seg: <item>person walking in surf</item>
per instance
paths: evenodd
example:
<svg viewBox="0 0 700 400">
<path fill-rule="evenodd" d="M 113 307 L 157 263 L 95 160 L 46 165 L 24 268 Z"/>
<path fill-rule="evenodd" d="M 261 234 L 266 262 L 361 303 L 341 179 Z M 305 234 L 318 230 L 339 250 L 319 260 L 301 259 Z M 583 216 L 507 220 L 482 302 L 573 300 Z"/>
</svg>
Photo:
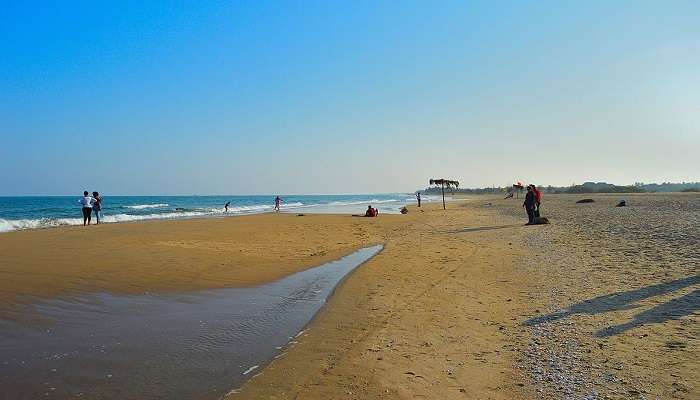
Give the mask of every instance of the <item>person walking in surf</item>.
<svg viewBox="0 0 700 400">
<path fill-rule="evenodd" d="M 225 213 L 228 213 L 228 210 L 230 205 L 230 201 L 226 203 L 224 207 L 225 207 Z"/>
<path fill-rule="evenodd" d="M 278 196 L 276 196 L 275 201 L 275 203 L 274 210 L 278 212 L 280 211 L 280 205 L 282 201 L 283 203 L 283 199 L 282 199 Z"/>
</svg>

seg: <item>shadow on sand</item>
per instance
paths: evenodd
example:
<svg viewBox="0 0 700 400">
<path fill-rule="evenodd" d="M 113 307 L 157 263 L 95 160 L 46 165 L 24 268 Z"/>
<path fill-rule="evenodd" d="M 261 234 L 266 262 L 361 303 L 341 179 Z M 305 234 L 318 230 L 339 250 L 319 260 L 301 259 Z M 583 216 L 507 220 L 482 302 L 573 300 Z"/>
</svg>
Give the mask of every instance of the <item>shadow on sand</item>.
<svg viewBox="0 0 700 400">
<path fill-rule="evenodd" d="M 623 310 L 633 309 L 639 307 L 636 302 L 655 296 L 664 295 L 700 283 L 700 274 L 672 281 L 649 286 L 638 289 L 601 296 L 572 305 L 566 310 L 532 318 L 524 322 L 524 326 L 533 326 L 552 322 L 578 314 L 587 314 L 591 315 Z M 700 288 L 688 294 L 659 305 L 635 315 L 631 322 L 606 328 L 595 333 L 596 337 L 607 337 L 619 334 L 636 327 L 649 323 L 660 323 L 695 313 L 700 307 Z"/>
<path fill-rule="evenodd" d="M 504 229 L 523 226 L 522 224 L 513 224 L 513 225 L 491 226 L 481 227 L 467 228 L 451 231 L 447 233 L 466 233 L 484 231 L 493 230 Z"/>
<path fill-rule="evenodd" d="M 690 293 L 681 297 L 673 299 L 634 316 L 632 321 L 603 329 L 594 334 L 598 337 L 607 337 L 616 335 L 637 327 L 647 324 L 662 323 L 668 320 L 674 320 L 694 313 L 700 309 L 700 288 Z"/>
</svg>

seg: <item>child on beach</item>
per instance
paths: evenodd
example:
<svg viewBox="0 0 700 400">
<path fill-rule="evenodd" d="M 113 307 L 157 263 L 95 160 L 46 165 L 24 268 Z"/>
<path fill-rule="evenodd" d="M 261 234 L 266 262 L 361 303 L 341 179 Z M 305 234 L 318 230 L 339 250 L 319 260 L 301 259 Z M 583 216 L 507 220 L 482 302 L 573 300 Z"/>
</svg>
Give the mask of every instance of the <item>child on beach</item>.
<svg viewBox="0 0 700 400">
<path fill-rule="evenodd" d="M 92 192 L 93 198 L 93 202 L 92 209 L 94 212 L 96 219 L 96 224 L 100 224 L 101 210 L 102 199 L 101 197 L 97 191 Z"/>
<path fill-rule="evenodd" d="M 82 207 L 82 212 L 84 221 L 84 225 L 90 225 L 91 219 L 92 210 L 94 198 L 89 195 L 88 191 L 84 191 L 83 196 L 79 201 Z"/>
</svg>

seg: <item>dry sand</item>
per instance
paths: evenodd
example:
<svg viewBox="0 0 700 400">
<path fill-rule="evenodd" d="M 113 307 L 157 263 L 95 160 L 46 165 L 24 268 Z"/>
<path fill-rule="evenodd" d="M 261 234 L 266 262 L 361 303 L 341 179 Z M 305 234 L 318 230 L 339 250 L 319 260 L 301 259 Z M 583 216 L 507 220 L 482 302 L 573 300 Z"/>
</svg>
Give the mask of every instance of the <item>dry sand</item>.
<svg viewBox="0 0 700 400">
<path fill-rule="evenodd" d="M 528 304 L 523 301 L 523 283 L 530 286 L 530 277 L 516 268 L 524 255 L 522 246 L 514 242 L 528 228 L 521 225 L 522 221 L 508 216 L 503 218 L 452 202 L 446 213 L 432 204 L 421 212 L 414 208 L 399 220 L 382 221 L 387 243 L 384 251 L 354 272 L 339 288 L 326 307 L 296 344 L 230 398 L 237 399 L 373 399 L 377 398 L 432 399 L 516 399 L 532 397 L 525 376 L 515 367 L 518 345 L 512 340 L 519 323 L 531 315 Z"/>
<path fill-rule="evenodd" d="M 527 321 L 530 340 L 523 353 L 524 364 L 532 371 L 537 392 L 546 398 L 683 399 L 700 399 L 700 249 L 700 194 L 645 194 L 638 195 L 553 196 L 543 210 L 554 222 L 545 229 L 537 229 L 525 239 L 531 256 L 523 268 L 541 277 L 529 300 L 544 312 Z M 576 205 L 575 200 L 590 196 L 596 203 Z M 626 199 L 628 207 L 614 207 L 622 196 Z"/>
<path fill-rule="evenodd" d="M 284 353 L 232 395 L 232 399 L 402 399 L 659 398 L 700 399 L 699 296 L 698 230 L 700 214 L 700 195 L 626 195 L 630 208 L 613 208 L 619 196 L 546 196 L 543 211 L 554 223 L 547 226 L 523 226 L 525 217 L 518 201 L 482 197 L 463 203 L 450 203 L 446 212 L 433 204 L 405 215 L 384 215 L 375 219 L 320 215 L 266 215 L 210 220 L 168 221 L 0 234 L 1 273 L 0 302 L 7 309 L 31 296 L 53 296 L 88 291 L 136 292 L 186 290 L 256 284 L 273 279 L 342 255 L 367 244 L 385 243 L 385 250 L 347 278 L 305 332 Z M 579 197 L 594 197 L 595 204 L 574 204 Z"/>
</svg>

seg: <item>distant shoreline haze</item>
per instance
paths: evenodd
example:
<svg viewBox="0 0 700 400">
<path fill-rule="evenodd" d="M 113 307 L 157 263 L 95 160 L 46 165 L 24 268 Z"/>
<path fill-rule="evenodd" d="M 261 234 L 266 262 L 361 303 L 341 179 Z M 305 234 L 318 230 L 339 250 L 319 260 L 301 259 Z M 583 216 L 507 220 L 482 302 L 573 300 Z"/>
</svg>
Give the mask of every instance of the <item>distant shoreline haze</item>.
<svg viewBox="0 0 700 400">
<path fill-rule="evenodd" d="M 675 183 L 667 182 L 659 184 L 657 183 L 643 183 L 639 182 L 632 185 L 617 185 L 604 182 L 585 182 L 582 184 L 574 184 L 566 187 L 549 185 L 545 186 L 536 184 L 539 189 L 547 193 L 560 194 L 595 193 L 653 193 L 660 192 L 664 193 L 671 192 L 700 192 L 700 182 L 687 182 Z M 505 186 L 503 187 L 473 188 L 455 188 L 445 189 L 446 193 L 464 193 L 472 194 L 505 193 L 513 190 L 514 186 Z M 419 192 L 424 193 L 433 194 L 441 192 L 441 187 L 430 187 Z M 531 182 L 523 182 L 524 186 Z"/>
</svg>

